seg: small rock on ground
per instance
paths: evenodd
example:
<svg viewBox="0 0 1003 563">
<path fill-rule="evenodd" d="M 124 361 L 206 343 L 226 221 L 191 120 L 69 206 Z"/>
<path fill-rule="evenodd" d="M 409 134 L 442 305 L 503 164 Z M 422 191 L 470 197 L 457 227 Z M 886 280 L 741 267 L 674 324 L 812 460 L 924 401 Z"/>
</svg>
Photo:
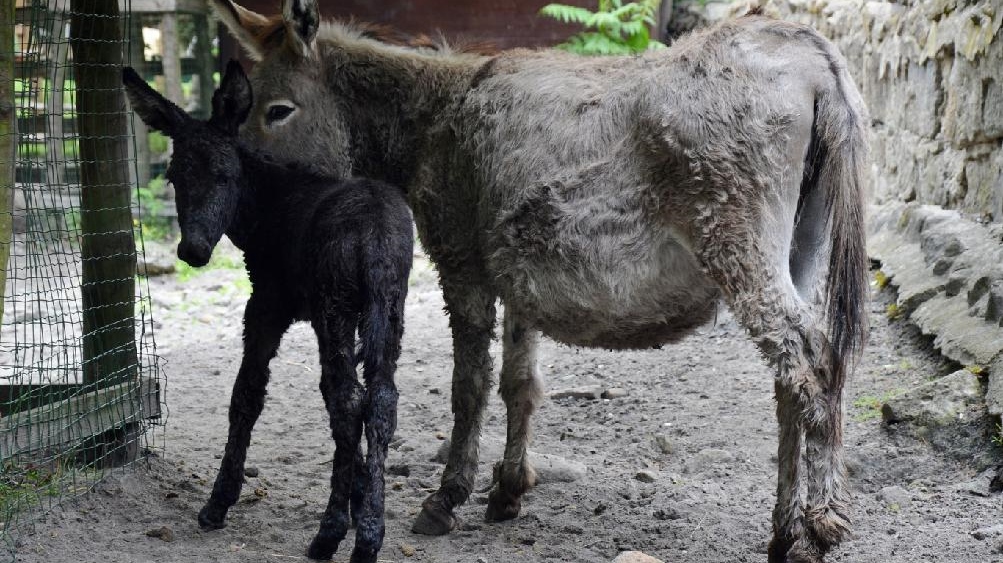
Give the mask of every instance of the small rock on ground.
<svg viewBox="0 0 1003 563">
<path fill-rule="evenodd" d="M 611 563 L 663 563 L 662 561 L 639 551 L 627 551 L 619 554 Z"/>
<path fill-rule="evenodd" d="M 878 494 L 879 499 L 888 507 L 895 510 L 908 508 L 911 504 L 911 494 L 905 488 L 898 486 L 889 486 L 881 489 Z"/>
<path fill-rule="evenodd" d="M 657 476 L 655 472 L 650 470 L 641 470 L 635 475 L 635 479 L 643 483 L 653 483 L 657 480 Z"/>
<path fill-rule="evenodd" d="M 625 388 L 614 387 L 605 390 L 601 395 L 603 399 L 615 399 L 622 398 L 628 396 L 628 392 Z"/>
<path fill-rule="evenodd" d="M 553 400 L 568 398 L 591 400 L 595 400 L 601 398 L 603 391 L 602 386 L 586 386 L 574 388 L 554 391 L 549 396 Z"/>
<path fill-rule="evenodd" d="M 706 471 L 716 464 L 726 463 L 732 461 L 734 457 L 731 453 L 720 449 L 709 448 L 700 451 L 685 463 L 683 472 L 690 474 L 701 473 Z"/>
<path fill-rule="evenodd" d="M 153 538 L 157 538 L 163 541 L 168 542 L 172 542 L 174 538 L 173 532 L 171 528 L 165 526 L 156 529 L 152 529 L 146 532 L 146 536 Z"/>
</svg>

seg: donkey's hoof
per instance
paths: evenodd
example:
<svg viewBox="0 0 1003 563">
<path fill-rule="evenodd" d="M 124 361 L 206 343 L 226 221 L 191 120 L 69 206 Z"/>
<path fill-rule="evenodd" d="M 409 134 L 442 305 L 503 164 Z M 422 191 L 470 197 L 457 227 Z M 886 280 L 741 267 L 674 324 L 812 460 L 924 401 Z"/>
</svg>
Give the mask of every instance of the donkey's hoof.
<svg viewBox="0 0 1003 563">
<path fill-rule="evenodd" d="M 824 563 L 824 557 L 820 554 L 813 550 L 807 549 L 802 549 L 796 546 L 789 550 L 786 556 L 785 563 Z"/>
<path fill-rule="evenodd" d="M 412 532 L 417 534 L 435 536 L 446 535 L 456 527 L 458 522 L 455 516 L 450 512 L 440 507 L 428 506 L 424 506 L 414 522 L 412 528 Z"/>
<path fill-rule="evenodd" d="M 207 505 L 201 509 L 198 515 L 198 522 L 201 529 L 206 530 L 215 530 L 224 528 L 226 525 L 225 521 L 226 511 L 220 511 L 212 509 L 209 505 Z"/>
<path fill-rule="evenodd" d="M 512 497 L 503 493 L 496 487 L 490 494 L 485 516 L 485 520 L 489 522 L 497 522 L 514 519 L 518 516 L 521 510 L 521 499 Z"/>
<path fill-rule="evenodd" d="M 336 551 L 339 543 L 336 539 L 318 534 L 312 541 L 306 552 L 307 557 L 314 560 L 330 560 Z"/>
<path fill-rule="evenodd" d="M 774 537 L 770 542 L 768 548 L 768 563 L 787 563 L 786 555 L 794 543 L 790 539 Z"/>
</svg>

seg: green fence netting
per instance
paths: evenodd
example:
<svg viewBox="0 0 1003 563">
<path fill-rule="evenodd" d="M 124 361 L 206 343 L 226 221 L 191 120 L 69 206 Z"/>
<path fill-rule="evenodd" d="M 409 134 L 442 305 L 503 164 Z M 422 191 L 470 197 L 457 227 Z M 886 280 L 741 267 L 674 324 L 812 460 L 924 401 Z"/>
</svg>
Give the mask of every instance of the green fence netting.
<svg viewBox="0 0 1003 563">
<path fill-rule="evenodd" d="M 15 555 L 18 537 L 44 509 L 88 489 L 111 468 L 129 464 L 149 448 L 162 448 L 161 417 L 164 383 L 155 349 L 148 285 L 136 275 L 136 260 L 144 251 L 135 206 L 137 167 L 131 121 L 120 85 L 120 68 L 130 57 L 131 2 L 127 0 L 0 0 L 7 10 L 4 16 L 4 61 L 13 68 L 1 73 L 10 92 L 0 105 L 9 119 L 0 128 L 0 272 L 3 293 L 0 337 L 0 560 Z"/>
</svg>

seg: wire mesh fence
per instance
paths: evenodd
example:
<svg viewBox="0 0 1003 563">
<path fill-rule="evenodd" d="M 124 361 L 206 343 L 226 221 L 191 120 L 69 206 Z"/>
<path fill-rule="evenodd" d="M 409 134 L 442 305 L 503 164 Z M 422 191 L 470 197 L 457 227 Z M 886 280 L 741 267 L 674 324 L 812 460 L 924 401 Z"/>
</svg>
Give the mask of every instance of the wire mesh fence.
<svg viewBox="0 0 1003 563">
<path fill-rule="evenodd" d="M 18 536 L 37 514 L 69 496 L 86 491 L 111 468 L 132 462 L 145 449 L 161 447 L 161 408 L 163 380 L 155 347 L 148 285 L 136 275 L 136 257 L 143 254 L 141 230 L 134 218 L 137 165 L 132 125 L 120 84 L 120 68 L 129 56 L 131 2 L 124 0 L 0 0 L 3 7 L 0 82 L 0 114 L 8 117 L 0 128 L 0 371 L 0 560 L 15 555 Z"/>
</svg>

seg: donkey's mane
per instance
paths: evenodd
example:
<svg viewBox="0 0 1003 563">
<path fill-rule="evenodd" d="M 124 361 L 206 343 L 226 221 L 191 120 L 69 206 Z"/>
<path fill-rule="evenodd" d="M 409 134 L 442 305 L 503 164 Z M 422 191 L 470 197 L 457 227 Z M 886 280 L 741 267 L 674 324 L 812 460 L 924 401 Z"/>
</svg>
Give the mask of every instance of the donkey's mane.
<svg viewBox="0 0 1003 563">
<path fill-rule="evenodd" d="M 485 55 L 495 55 L 500 49 L 488 42 L 448 40 L 440 31 L 430 35 L 424 33 L 412 35 L 390 25 L 362 21 L 353 18 L 347 20 L 329 19 L 322 22 L 318 31 L 317 40 L 339 42 L 347 41 L 371 41 L 384 45 L 430 54 L 438 54 L 445 56 L 462 54 Z"/>
</svg>

